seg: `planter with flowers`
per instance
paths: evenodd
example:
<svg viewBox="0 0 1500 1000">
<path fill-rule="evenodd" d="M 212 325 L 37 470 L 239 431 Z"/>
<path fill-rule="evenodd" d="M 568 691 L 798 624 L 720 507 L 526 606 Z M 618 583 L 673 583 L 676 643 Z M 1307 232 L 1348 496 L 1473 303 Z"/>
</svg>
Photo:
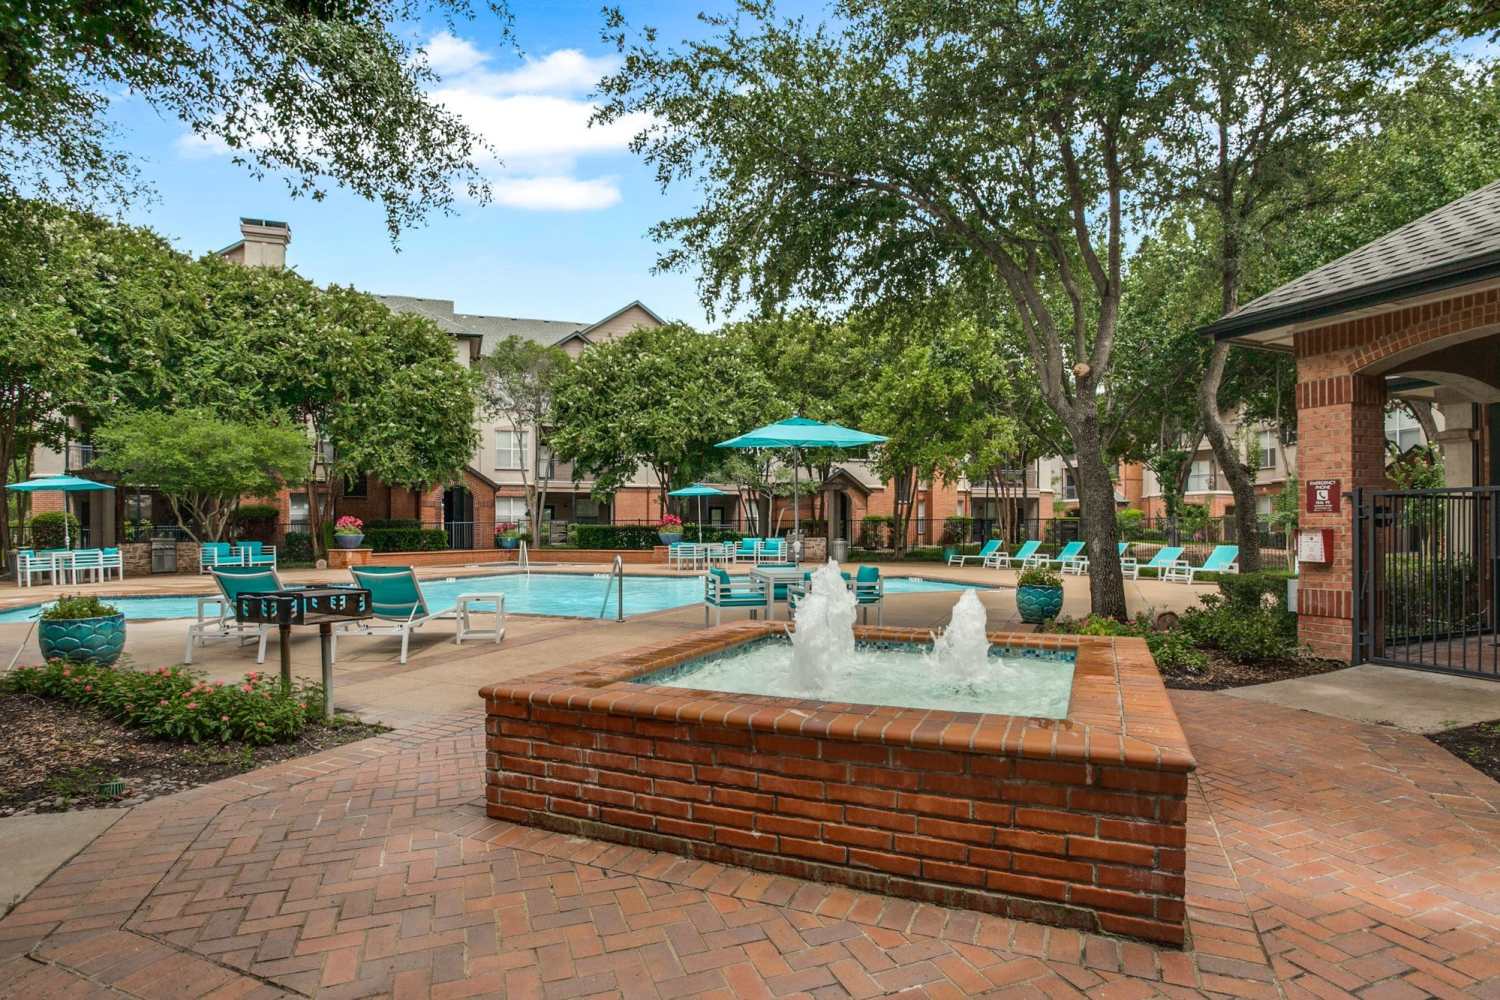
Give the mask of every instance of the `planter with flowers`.
<svg viewBox="0 0 1500 1000">
<path fill-rule="evenodd" d="M 1061 609 L 1064 596 L 1062 578 L 1056 571 L 1043 567 L 1031 567 L 1023 571 L 1018 577 L 1016 595 L 1017 609 L 1023 622 L 1038 624 L 1056 618 Z"/>
<path fill-rule="evenodd" d="M 360 518 L 350 515 L 346 515 L 337 519 L 334 528 L 334 539 L 338 547 L 345 549 L 354 549 L 359 547 L 364 537 L 363 531 L 364 523 Z"/>
<path fill-rule="evenodd" d="M 672 514 L 666 514 L 661 519 L 658 525 L 658 536 L 662 544 L 669 546 L 681 541 L 683 523 L 681 518 Z"/>
<path fill-rule="evenodd" d="M 511 550 L 517 548 L 523 535 L 517 522 L 509 521 L 496 523 L 495 538 L 496 546 L 501 549 Z"/>
<path fill-rule="evenodd" d="M 38 627 L 38 640 L 43 657 L 48 660 L 59 659 L 109 666 L 117 660 L 123 649 L 126 631 L 124 615 L 116 607 L 101 602 L 95 597 L 80 596 L 61 598 L 43 611 Z"/>
</svg>

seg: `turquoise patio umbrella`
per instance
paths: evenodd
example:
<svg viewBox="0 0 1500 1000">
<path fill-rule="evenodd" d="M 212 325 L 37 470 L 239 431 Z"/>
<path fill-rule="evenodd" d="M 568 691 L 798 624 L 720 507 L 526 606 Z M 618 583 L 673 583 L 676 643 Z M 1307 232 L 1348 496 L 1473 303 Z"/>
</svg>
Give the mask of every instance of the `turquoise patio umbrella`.
<svg viewBox="0 0 1500 1000">
<path fill-rule="evenodd" d="M 112 491 L 114 487 L 104 483 L 64 474 L 59 475 L 36 477 L 22 482 L 7 484 L 5 489 L 15 492 L 35 492 L 58 491 L 66 495 L 75 492 Z M 65 548 L 71 548 L 70 527 L 65 498 L 64 518 L 65 538 Z"/>
<path fill-rule="evenodd" d="M 706 496 L 730 496 L 730 493 L 705 484 L 695 482 L 689 486 L 676 490 L 670 491 L 667 495 L 673 497 L 698 497 L 698 540 L 701 544 L 702 534 L 702 498 Z"/>
<path fill-rule="evenodd" d="M 887 438 L 834 424 L 824 423 L 798 416 L 758 428 L 740 436 L 718 443 L 717 447 L 743 449 L 783 449 L 792 451 L 794 534 L 800 536 L 800 499 L 797 494 L 797 477 L 799 453 L 803 449 L 814 448 L 852 449 L 886 442 Z"/>
</svg>

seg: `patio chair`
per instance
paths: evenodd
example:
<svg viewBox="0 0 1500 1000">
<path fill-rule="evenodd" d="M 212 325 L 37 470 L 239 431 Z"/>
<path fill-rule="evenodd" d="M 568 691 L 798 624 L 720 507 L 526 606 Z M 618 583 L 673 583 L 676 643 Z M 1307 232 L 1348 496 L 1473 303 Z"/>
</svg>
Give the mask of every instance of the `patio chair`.
<svg viewBox="0 0 1500 1000">
<path fill-rule="evenodd" d="M 733 562 L 748 561 L 753 562 L 757 560 L 761 539 L 753 537 L 742 537 L 733 552 Z"/>
<path fill-rule="evenodd" d="M 276 547 L 266 545 L 259 541 L 242 541 L 237 544 L 236 549 L 246 566 L 269 566 L 273 568 L 277 565 Z"/>
<path fill-rule="evenodd" d="M 353 634 L 368 636 L 399 636 L 401 640 L 400 665 L 407 663 L 411 633 L 431 620 L 455 620 L 455 643 L 461 643 L 466 638 L 491 638 L 498 644 L 505 634 L 504 594 L 459 594 L 454 608 L 436 614 L 431 611 L 411 566 L 363 566 L 350 568 L 355 584 L 370 591 L 372 609 L 377 625 L 366 621 L 347 622 L 334 628 L 332 655 L 336 660 L 337 641 L 340 635 Z M 470 604 L 494 604 L 496 620 L 494 629 L 476 629 L 470 625 Z"/>
<path fill-rule="evenodd" d="M 1133 557 L 1122 558 L 1121 562 L 1123 575 L 1133 580 L 1139 579 L 1140 569 L 1152 569 L 1158 571 L 1159 575 L 1171 568 L 1179 561 L 1183 548 L 1179 546 L 1169 546 L 1158 549 L 1151 560 L 1143 566 Z"/>
<path fill-rule="evenodd" d="M 1194 583 L 1196 573 L 1238 573 L 1238 545 L 1217 545 L 1201 566 L 1193 567 L 1183 560 L 1166 569 L 1162 575 L 1165 580 L 1175 582 Z"/>
<path fill-rule="evenodd" d="M 872 607 L 876 610 L 877 625 L 883 624 L 883 608 L 884 590 L 878 567 L 871 565 L 861 565 L 858 570 L 853 582 L 853 587 L 856 603 L 864 623 L 868 625 L 868 612 Z"/>
<path fill-rule="evenodd" d="M 123 561 L 121 552 L 118 547 L 106 547 L 101 550 L 101 580 L 107 579 L 110 570 L 115 570 L 117 578 L 123 580 Z"/>
<path fill-rule="evenodd" d="M 713 625 L 719 625 L 722 621 L 722 611 L 726 608 L 748 608 L 752 619 L 756 618 L 760 610 L 769 608 L 768 595 L 758 581 L 745 577 L 732 577 L 723 568 L 713 567 L 704 575 L 705 587 L 704 601 L 705 615 L 705 628 L 709 623 L 710 611 L 713 615 Z"/>
<path fill-rule="evenodd" d="M 246 565 L 243 558 L 243 554 L 234 550 L 230 543 L 224 542 L 203 542 L 199 546 L 200 573 L 210 572 L 215 569 L 226 567 L 242 567 Z"/>
<path fill-rule="evenodd" d="M 71 560 L 71 583 L 76 584 L 91 574 L 95 577 L 95 582 L 103 583 L 103 552 L 99 549 L 80 549 L 72 551 Z"/>
<path fill-rule="evenodd" d="M 210 571 L 219 592 L 218 596 L 198 597 L 196 620 L 188 627 L 184 663 L 191 665 L 194 647 L 212 640 L 253 638 L 258 640 L 257 664 L 264 662 L 271 626 L 259 623 L 241 623 L 236 616 L 236 599 L 240 594 L 261 593 L 285 589 L 274 570 L 260 567 L 227 566 Z M 247 631 L 254 631 L 254 636 L 247 636 Z M 213 614 L 208 613 L 210 608 L 216 609 Z"/>
<path fill-rule="evenodd" d="M 708 546 L 690 542 L 676 542 L 669 545 L 668 558 L 669 568 L 689 568 L 696 569 L 700 561 L 706 562 L 708 558 Z"/>
<path fill-rule="evenodd" d="M 1041 545 L 1040 541 L 1028 540 L 1013 553 L 995 552 L 988 558 L 986 565 L 995 568 L 1011 568 L 1012 561 L 1019 563 L 1024 567 L 1032 561 Z"/>
<path fill-rule="evenodd" d="M 51 554 L 44 551 L 40 552 L 29 548 L 17 550 L 17 584 L 23 587 L 33 585 L 32 577 L 45 574 L 52 576 L 54 584 L 56 580 L 56 568 Z"/>
<path fill-rule="evenodd" d="M 761 543 L 758 554 L 755 560 L 756 564 L 773 563 L 780 564 L 786 562 L 786 544 L 784 538 L 767 538 Z"/>
<path fill-rule="evenodd" d="M 990 539 L 984 543 L 978 553 L 965 555 L 955 553 L 948 558 L 947 564 L 951 566 L 955 565 L 963 566 L 968 559 L 975 559 L 988 566 L 990 559 L 999 552 L 1001 544 L 1000 539 Z"/>
<path fill-rule="evenodd" d="M 1063 572 L 1068 572 L 1070 566 L 1083 557 L 1085 543 L 1081 541 L 1072 541 L 1065 544 L 1063 548 L 1056 556 L 1034 555 L 1024 561 L 1024 566 L 1049 566 L 1057 563 Z"/>
<path fill-rule="evenodd" d="M 1090 561 L 1088 555 L 1083 555 L 1072 561 L 1071 565 L 1066 565 L 1061 569 L 1065 573 L 1075 573 L 1079 575 L 1090 573 Z M 1131 543 L 1127 542 L 1119 542 L 1117 546 L 1117 553 L 1122 562 Z"/>
</svg>

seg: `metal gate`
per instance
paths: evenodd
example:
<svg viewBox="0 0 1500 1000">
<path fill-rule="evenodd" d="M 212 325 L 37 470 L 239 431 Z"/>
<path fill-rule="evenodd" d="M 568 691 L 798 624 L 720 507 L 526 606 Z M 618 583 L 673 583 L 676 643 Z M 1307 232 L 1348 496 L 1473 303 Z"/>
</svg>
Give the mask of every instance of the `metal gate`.
<svg viewBox="0 0 1500 1000">
<path fill-rule="evenodd" d="M 1500 679 L 1500 639 L 1496 630 L 1496 611 L 1500 606 L 1500 486 L 1401 491 L 1356 489 L 1353 494 L 1353 575 L 1354 663 L 1367 662 Z"/>
</svg>

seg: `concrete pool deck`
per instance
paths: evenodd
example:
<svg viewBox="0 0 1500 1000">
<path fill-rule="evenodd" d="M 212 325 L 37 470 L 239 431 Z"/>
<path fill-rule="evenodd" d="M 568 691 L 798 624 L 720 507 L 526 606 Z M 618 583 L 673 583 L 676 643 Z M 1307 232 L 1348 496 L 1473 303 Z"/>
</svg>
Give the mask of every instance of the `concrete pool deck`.
<svg viewBox="0 0 1500 1000">
<path fill-rule="evenodd" d="M 349 637 L 339 643 L 335 678 L 336 704 L 365 718 L 399 726 L 474 708 L 479 687 L 580 660 L 683 636 L 703 628 L 702 606 L 698 604 L 632 617 L 623 622 L 509 614 L 506 638 L 498 645 L 478 640 L 454 645 L 452 623 L 436 622 L 421 629 L 412 640 L 410 661 L 404 666 L 397 664 L 397 639 Z M 162 575 L 73 588 L 0 586 L 0 610 L 76 592 L 127 595 L 209 593 L 213 584 L 197 575 Z M 183 620 L 129 622 L 125 653 L 138 665 L 151 667 L 182 662 L 187 623 Z M 887 626 L 932 629 L 945 625 L 960 591 L 888 595 L 883 618 Z M 219 641 L 196 648 L 193 664 L 211 679 L 233 681 L 249 670 L 277 668 L 274 646 L 262 667 L 255 666 L 255 646 Z M 1127 596 L 1132 612 L 1179 611 L 1216 587 L 1127 580 Z M 904 575 L 1005 588 L 1014 587 L 1015 571 L 916 563 L 881 564 L 882 575 Z M 1029 630 L 1016 617 L 1013 589 L 979 590 L 990 631 Z M 8 661 L 22 642 L 21 665 L 40 663 L 40 652 L 25 623 L 0 623 L 0 665 Z M 293 645 L 293 673 L 310 680 L 319 677 L 319 648 L 312 630 L 297 630 Z M 1065 614 L 1082 615 L 1088 611 L 1088 579 L 1065 576 Z M 348 582 L 346 570 L 294 570 L 280 574 L 286 583 Z M 499 566 L 418 568 L 419 577 L 426 579 L 496 574 Z M 608 569 L 599 565 L 546 567 L 548 572 L 596 573 Z M 669 575 L 664 567 L 626 567 L 627 576 Z M 725 612 L 725 621 L 748 620 L 747 612 Z"/>
</svg>

